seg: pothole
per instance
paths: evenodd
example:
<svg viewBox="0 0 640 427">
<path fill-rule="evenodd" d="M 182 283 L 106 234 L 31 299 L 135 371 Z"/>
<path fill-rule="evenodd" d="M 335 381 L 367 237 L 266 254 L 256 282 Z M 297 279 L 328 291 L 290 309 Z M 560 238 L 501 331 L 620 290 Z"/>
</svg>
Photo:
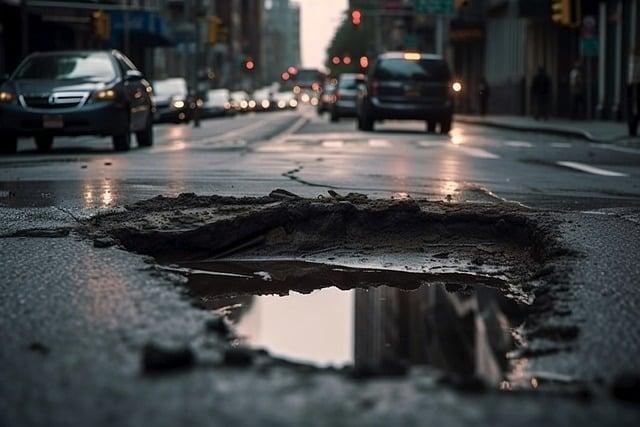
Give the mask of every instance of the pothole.
<svg viewBox="0 0 640 427">
<path fill-rule="evenodd" d="M 460 377 L 477 377 L 494 384 L 504 381 L 513 370 L 507 358 L 507 353 L 515 348 L 516 327 L 525 319 L 526 305 L 504 295 L 506 283 L 496 277 L 455 273 L 424 273 L 348 267 L 293 260 L 253 260 L 191 262 L 168 268 L 188 275 L 187 289 L 199 307 L 215 311 L 225 317 L 232 326 L 235 338 L 233 344 L 265 349 L 275 356 L 322 366 L 345 366 L 378 371 L 411 365 L 429 365 Z"/>
<path fill-rule="evenodd" d="M 545 261 L 562 252 L 536 214 L 512 205 L 461 205 L 408 200 L 370 200 L 360 194 L 316 199 L 302 199 L 283 191 L 268 197 L 253 198 L 183 195 L 176 198 L 157 197 L 128 207 L 123 211 L 95 217 L 86 228 L 96 239 L 109 235 L 129 250 L 153 256 L 162 267 L 188 277 L 187 290 L 201 308 L 213 310 L 226 317 L 235 332 L 231 345 L 266 349 L 275 356 L 321 365 L 352 365 L 357 369 L 385 372 L 403 371 L 407 366 L 427 365 L 463 378 L 478 378 L 495 385 L 526 377 L 521 360 L 512 360 L 513 350 L 526 343 L 519 328 L 529 316 Z"/>
</svg>

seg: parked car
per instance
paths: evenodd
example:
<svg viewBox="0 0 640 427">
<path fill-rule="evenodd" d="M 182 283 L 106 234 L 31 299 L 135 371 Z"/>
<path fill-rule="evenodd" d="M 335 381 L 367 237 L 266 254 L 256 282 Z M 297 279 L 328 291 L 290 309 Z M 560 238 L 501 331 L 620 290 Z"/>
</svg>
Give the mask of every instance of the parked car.
<svg viewBox="0 0 640 427">
<path fill-rule="evenodd" d="M 374 130 L 374 122 L 389 119 L 425 120 L 427 131 L 434 132 L 438 123 L 441 133 L 448 133 L 451 129 L 453 113 L 453 91 L 449 66 L 441 56 L 409 52 L 391 52 L 380 55 L 370 69 L 366 84 L 359 91 L 357 105 L 358 128 L 362 130 Z"/>
<path fill-rule="evenodd" d="M 357 113 L 356 103 L 359 87 L 359 86 L 364 84 L 365 78 L 363 74 L 343 73 L 338 79 L 337 86 L 333 94 L 329 107 L 331 121 L 336 122 L 343 117 L 355 117 Z"/>
<path fill-rule="evenodd" d="M 187 83 L 184 78 L 168 78 L 170 79 L 158 80 L 153 82 L 154 97 L 153 97 L 156 108 L 154 119 L 155 123 L 187 123 L 193 119 L 196 112 L 197 105 L 194 97 L 190 96 Z"/>
<path fill-rule="evenodd" d="M 131 143 L 131 132 L 135 133 L 139 146 L 151 146 L 153 142 L 152 120 L 153 114 L 152 87 L 142 74 L 126 56 L 115 50 L 97 51 L 62 51 L 32 54 L 24 59 L 7 81 L 0 86 L 0 153 L 14 153 L 17 149 L 17 136 L 34 137 L 39 151 L 44 152 L 51 150 L 55 136 L 99 135 L 112 137 L 114 148 L 119 151 L 129 150 Z"/>
<path fill-rule="evenodd" d="M 231 92 L 227 89 L 215 89 L 213 90 L 209 90 L 206 95 L 206 99 L 203 104 L 201 116 L 204 118 L 211 117 L 222 117 L 236 112 L 231 107 Z"/>
<path fill-rule="evenodd" d="M 319 101 L 317 108 L 317 111 L 319 115 L 330 111 L 330 105 L 334 100 L 333 96 L 336 88 L 336 85 L 330 82 L 329 82 L 324 85 L 322 92 L 320 96 Z"/>
</svg>

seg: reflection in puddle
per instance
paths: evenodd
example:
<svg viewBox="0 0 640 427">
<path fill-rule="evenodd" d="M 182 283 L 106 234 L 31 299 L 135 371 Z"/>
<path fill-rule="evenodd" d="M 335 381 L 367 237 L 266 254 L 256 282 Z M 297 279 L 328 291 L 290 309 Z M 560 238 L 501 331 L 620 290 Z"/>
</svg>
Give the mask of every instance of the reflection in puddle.
<svg viewBox="0 0 640 427">
<path fill-rule="evenodd" d="M 227 317 L 241 341 L 251 346 L 264 348 L 274 355 L 324 365 L 340 365 L 351 364 L 375 369 L 394 364 L 429 365 L 463 377 L 477 376 L 496 386 L 504 379 L 509 368 L 505 354 L 513 349 L 512 330 L 524 320 L 522 306 L 504 297 L 498 289 L 506 284 L 495 278 L 462 274 L 435 274 L 352 268 L 296 261 L 214 261 L 183 264 L 181 271 L 189 273 L 189 290 L 203 308 L 220 311 Z"/>
</svg>

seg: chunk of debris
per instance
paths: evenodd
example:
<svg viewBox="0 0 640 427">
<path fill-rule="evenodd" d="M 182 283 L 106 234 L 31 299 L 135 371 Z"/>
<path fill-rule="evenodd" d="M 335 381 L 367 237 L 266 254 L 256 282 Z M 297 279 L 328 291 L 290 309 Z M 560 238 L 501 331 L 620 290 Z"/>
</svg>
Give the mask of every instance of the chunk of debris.
<svg viewBox="0 0 640 427">
<path fill-rule="evenodd" d="M 640 374 L 636 373 L 624 373 L 615 377 L 610 385 L 610 389 L 613 396 L 621 400 L 634 403 L 640 403 Z"/>
<path fill-rule="evenodd" d="M 93 244 L 95 248 L 105 248 L 114 246 L 117 242 L 112 238 L 108 237 L 101 237 L 94 239 L 94 240 Z"/>
<path fill-rule="evenodd" d="M 50 351 L 48 347 L 41 343 L 37 342 L 33 342 L 28 346 L 28 350 L 42 355 L 48 355 Z"/>
<path fill-rule="evenodd" d="M 282 189 L 277 189 L 272 191 L 269 195 L 269 197 L 276 199 L 283 200 L 292 200 L 301 199 L 301 197 L 289 191 Z"/>
<path fill-rule="evenodd" d="M 144 372 L 150 374 L 168 372 L 189 368 L 193 366 L 195 362 L 195 356 L 191 348 L 185 345 L 179 346 L 170 346 L 153 343 L 148 343 L 143 347 L 142 354 L 142 363 Z"/>
<path fill-rule="evenodd" d="M 225 350 L 223 361 L 224 365 L 236 367 L 242 367 L 251 366 L 253 363 L 255 354 L 252 350 L 245 347 L 233 347 Z"/>
<path fill-rule="evenodd" d="M 207 332 L 215 333 L 224 338 L 230 337 L 231 332 L 230 328 L 224 317 L 220 317 L 209 319 L 205 322 L 205 328 Z"/>
</svg>

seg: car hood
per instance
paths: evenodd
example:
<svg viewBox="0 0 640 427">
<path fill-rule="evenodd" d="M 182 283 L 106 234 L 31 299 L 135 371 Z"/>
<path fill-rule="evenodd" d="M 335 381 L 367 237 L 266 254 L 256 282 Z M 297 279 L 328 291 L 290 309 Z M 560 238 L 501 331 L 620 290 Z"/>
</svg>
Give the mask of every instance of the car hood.
<svg viewBox="0 0 640 427">
<path fill-rule="evenodd" d="M 14 90 L 17 94 L 42 94 L 65 91 L 80 91 L 82 92 L 100 90 L 110 85 L 109 83 L 103 82 L 69 81 L 28 80 L 15 80 L 7 82 L 7 86 Z"/>
</svg>

